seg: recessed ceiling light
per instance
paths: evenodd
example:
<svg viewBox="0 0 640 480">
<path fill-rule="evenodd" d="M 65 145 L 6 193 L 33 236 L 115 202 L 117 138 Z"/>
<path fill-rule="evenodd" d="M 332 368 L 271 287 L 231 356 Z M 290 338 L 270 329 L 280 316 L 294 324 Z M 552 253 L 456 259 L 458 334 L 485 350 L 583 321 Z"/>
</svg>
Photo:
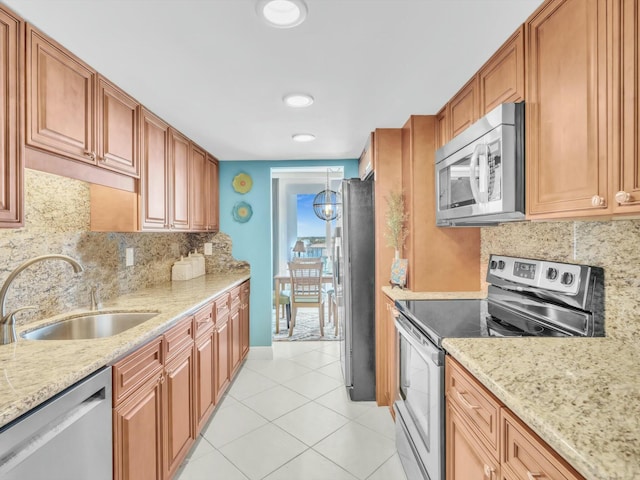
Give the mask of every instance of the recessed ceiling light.
<svg viewBox="0 0 640 480">
<path fill-rule="evenodd" d="M 314 98 L 310 95 L 302 93 L 293 93 L 285 96 L 283 98 L 284 103 L 288 106 L 294 108 L 300 108 L 307 107 L 313 104 Z"/>
<path fill-rule="evenodd" d="M 316 136 L 312 134 L 308 133 L 300 133 L 292 135 L 292 139 L 295 141 L 300 142 L 308 142 L 312 141 L 316 139 Z"/>
<path fill-rule="evenodd" d="M 289 28 L 294 27 L 300 24 L 305 20 L 307 13 L 307 7 L 303 0 L 258 0 L 256 6 L 256 10 L 259 16 L 270 25 L 279 28 Z"/>
</svg>

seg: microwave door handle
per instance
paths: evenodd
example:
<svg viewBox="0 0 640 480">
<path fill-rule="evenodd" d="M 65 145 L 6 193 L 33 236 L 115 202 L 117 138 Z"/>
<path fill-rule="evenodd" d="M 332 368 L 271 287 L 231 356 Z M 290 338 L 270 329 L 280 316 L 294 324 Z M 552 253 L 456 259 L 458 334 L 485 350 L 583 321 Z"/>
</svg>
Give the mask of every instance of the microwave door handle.
<svg viewBox="0 0 640 480">
<path fill-rule="evenodd" d="M 479 203 L 488 203 L 488 197 L 489 175 L 490 171 L 489 166 L 489 144 L 485 144 L 481 146 L 485 148 L 484 157 L 484 161 L 479 162 Z"/>
<path fill-rule="evenodd" d="M 471 190 L 471 192 L 476 204 L 480 204 L 480 196 L 479 191 L 478 184 L 475 179 L 475 175 L 476 169 L 478 165 L 478 158 L 483 145 L 478 143 L 475 147 L 469 163 L 469 179 Z"/>
</svg>

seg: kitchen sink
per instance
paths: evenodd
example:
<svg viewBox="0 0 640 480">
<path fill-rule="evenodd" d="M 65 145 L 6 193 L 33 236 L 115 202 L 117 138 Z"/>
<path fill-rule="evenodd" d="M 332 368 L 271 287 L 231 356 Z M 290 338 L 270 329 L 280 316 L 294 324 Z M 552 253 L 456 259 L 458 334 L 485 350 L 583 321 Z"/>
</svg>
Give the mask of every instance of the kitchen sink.
<svg viewBox="0 0 640 480">
<path fill-rule="evenodd" d="M 59 322 L 41 327 L 21 334 L 24 339 L 31 340 L 62 340 L 93 339 L 114 336 L 138 325 L 156 316 L 158 312 L 90 312 L 63 320 Z"/>
</svg>

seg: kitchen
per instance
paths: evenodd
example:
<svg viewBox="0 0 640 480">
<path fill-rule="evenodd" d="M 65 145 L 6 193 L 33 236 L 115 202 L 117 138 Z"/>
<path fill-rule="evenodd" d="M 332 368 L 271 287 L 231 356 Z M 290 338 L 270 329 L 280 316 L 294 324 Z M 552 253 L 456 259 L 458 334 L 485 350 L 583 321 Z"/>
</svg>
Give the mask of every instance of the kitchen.
<svg viewBox="0 0 640 480">
<path fill-rule="evenodd" d="M 230 241 L 221 235 L 176 233 L 135 233 L 123 234 L 90 232 L 88 228 L 90 212 L 90 190 L 86 183 L 50 176 L 35 169 L 26 169 L 25 174 L 25 212 L 29 228 L 12 231 L 7 229 L 7 256 L 12 259 L 6 267 L 8 272 L 23 260 L 45 253 L 64 251 L 79 259 L 86 266 L 86 273 L 96 275 L 97 265 L 101 271 L 96 278 L 91 278 L 72 289 L 71 279 L 63 264 L 54 276 L 62 278 L 57 286 L 46 285 L 47 295 L 42 301 L 32 295 L 40 289 L 34 279 L 47 277 L 43 274 L 34 275 L 13 286 L 12 290 L 25 292 L 35 305 L 47 305 L 50 311 L 58 312 L 76 308 L 89 297 L 89 284 L 99 284 L 102 298 L 106 300 L 143 282 L 151 280 L 161 272 L 165 275 L 176 256 L 163 252 L 188 252 L 206 243 L 213 243 L 216 252 L 222 252 L 223 259 L 208 267 L 208 271 L 235 272 L 247 266 L 232 259 Z M 503 252 L 511 255 L 601 266 L 606 271 L 606 331 L 611 340 L 622 340 L 620 351 L 631 354 L 617 359 L 606 372 L 612 377 L 620 368 L 618 364 L 635 353 L 634 337 L 637 332 L 637 275 L 636 270 L 638 235 L 637 221 L 619 217 L 614 221 L 579 221 L 531 222 L 481 228 L 480 233 L 480 253 L 477 269 L 487 266 L 490 253 Z M 253 286 L 251 295 L 252 311 L 252 345 L 263 345 L 265 323 L 254 318 L 261 306 L 269 304 L 269 292 L 255 292 L 265 258 L 261 253 L 239 253 L 236 247 L 242 245 L 245 252 L 256 251 L 255 244 L 246 237 L 263 238 L 264 225 L 250 222 L 245 225 L 252 229 L 238 230 L 239 225 L 227 221 L 228 230 L 221 214 L 221 230 L 231 235 L 235 257 L 249 261 Z M 231 179 L 241 167 L 262 181 L 268 166 L 257 162 L 222 162 L 220 166 L 220 213 L 230 211 L 236 199 L 231 188 Z M 124 246 L 135 249 L 136 261 L 145 268 L 131 271 L 121 267 L 124 263 Z M 258 205 L 269 204 L 257 190 L 252 200 L 255 219 L 269 215 L 267 210 L 258 211 Z M 633 395 L 638 390 L 633 382 L 627 386 L 614 388 L 611 396 Z M 53 198 L 66 215 L 54 217 L 49 209 Z M 50 261 L 45 271 L 48 275 L 57 265 Z M 630 421 L 637 418 L 629 401 Z M 412 111 L 407 111 L 401 121 L 391 126 L 398 127 Z M 634 478 L 632 471 L 617 478 Z M 611 443 L 613 452 L 622 445 Z M 546 348 L 540 347 L 544 355 L 550 355 Z M 479 272 L 476 279 L 484 279 L 485 275 Z M 24 312 L 24 318 L 31 318 L 29 312 Z M 560 177 L 566 178 L 568 174 L 562 171 Z M 596 353 L 603 347 L 594 347 Z M 592 473 L 592 478 L 600 478 Z"/>
</svg>

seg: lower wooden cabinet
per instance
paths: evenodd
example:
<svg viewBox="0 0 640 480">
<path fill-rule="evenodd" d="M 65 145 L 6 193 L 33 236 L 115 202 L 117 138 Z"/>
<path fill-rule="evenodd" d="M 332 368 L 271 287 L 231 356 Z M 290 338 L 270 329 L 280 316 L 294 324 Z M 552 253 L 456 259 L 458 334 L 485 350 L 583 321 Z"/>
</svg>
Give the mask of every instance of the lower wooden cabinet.
<svg viewBox="0 0 640 480">
<path fill-rule="evenodd" d="M 249 350 L 249 320 L 248 315 L 249 281 L 232 290 L 237 293 L 238 302 L 234 304 L 235 315 L 230 315 L 229 306 L 230 293 L 225 292 L 203 307 L 192 316 L 186 317 L 162 335 L 136 350 L 113 366 L 113 440 L 114 480 L 170 480 L 175 474 L 201 430 L 208 420 Z"/>
<path fill-rule="evenodd" d="M 241 287 L 241 297 L 240 316 L 241 336 L 242 358 L 244 359 L 247 355 L 249 351 L 250 339 L 250 314 L 249 305 L 250 289 L 249 282 L 244 282 Z"/>
<path fill-rule="evenodd" d="M 113 444 L 114 480 L 140 479 L 145 480 L 163 480 L 162 452 L 163 442 L 162 429 L 165 404 L 163 384 L 165 380 L 162 362 L 162 337 L 142 347 L 114 365 L 113 370 Z"/>
<path fill-rule="evenodd" d="M 214 330 L 212 326 L 211 328 L 198 338 L 195 345 L 195 369 L 196 391 L 195 399 L 196 403 L 196 422 L 197 430 L 201 430 L 211 414 L 216 403 L 215 374 L 214 361 L 216 354 L 214 346 Z"/>
<path fill-rule="evenodd" d="M 461 480 L 478 479 L 499 480 L 499 463 L 481 444 L 464 421 L 451 402 L 447 402 L 446 419 L 446 480 L 452 480 L 456 479 Z"/>
<path fill-rule="evenodd" d="M 384 386 L 383 399 L 384 405 L 388 405 L 392 416 L 395 418 L 395 412 L 393 408 L 393 404 L 395 400 L 396 393 L 399 389 L 397 376 L 398 364 L 398 357 L 397 346 L 398 342 L 397 331 L 395 325 L 395 317 L 396 311 L 394 301 L 385 295 L 384 297 L 385 307 L 385 324 L 383 329 L 385 333 L 385 347 L 388 360 L 386 367 L 387 367 L 385 374 L 386 382 Z"/>
<path fill-rule="evenodd" d="M 522 480 L 541 479 L 564 480 L 585 480 L 582 476 L 575 470 L 525 424 L 511 412 L 467 371 L 451 357 L 447 356 L 445 369 L 446 399 L 446 480 L 484 479 L 489 480 Z"/>
<path fill-rule="evenodd" d="M 195 402 L 194 361 L 193 344 L 183 350 L 171 361 L 166 364 L 165 372 L 166 404 L 164 422 L 164 478 L 172 478 L 194 442 L 196 437 L 195 422 Z M 191 317 L 187 320 L 191 323 Z"/>
<path fill-rule="evenodd" d="M 224 318 L 217 320 L 215 334 L 215 347 L 216 355 L 215 359 L 216 389 L 216 403 L 219 401 L 225 392 L 230 382 L 230 361 L 231 339 L 229 323 L 229 315 L 227 314 Z"/>
</svg>

